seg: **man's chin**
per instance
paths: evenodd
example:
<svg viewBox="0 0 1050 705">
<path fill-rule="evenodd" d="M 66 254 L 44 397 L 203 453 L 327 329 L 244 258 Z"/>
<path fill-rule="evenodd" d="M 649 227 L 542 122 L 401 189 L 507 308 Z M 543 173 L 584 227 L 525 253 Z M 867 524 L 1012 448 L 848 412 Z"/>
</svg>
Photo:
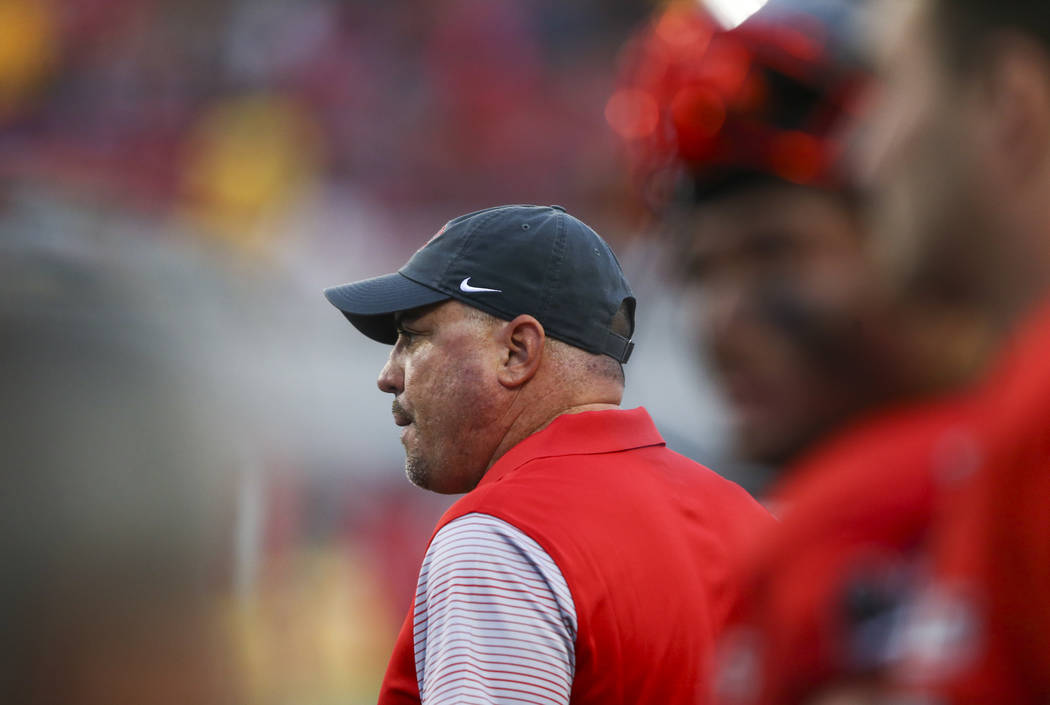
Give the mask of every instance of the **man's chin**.
<svg viewBox="0 0 1050 705">
<path fill-rule="evenodd" d="M 796 460 L 805 447 L 805 442 L 800 439 L 784 433 L 782 429 L 772 429 L 765 427 L 742 427 L 737 434 L 737 454 L 743 461 L 773 468 L 781 468 Z"/>
<path fill-rule="evenodd" d="M 411 483 L 419 488 L 439 494 L 453 495 L 466 493 L 472 490 L 480 479 L 480 474 L 476 480 L 472 481 L 466 475 L 450 473 L 446 470 L 435 471 L 432 465 L 415 456 L 406 456 L 405 472 L 406 476 Z"/>
<path fill-rule="evenodd" d="M 410 454 L 406 456 L 405 469 L 405 474 L 408 480 L 414 485 L 423 489 L 430 490 L 430 474 L 425 462 Z"/>
</svg>

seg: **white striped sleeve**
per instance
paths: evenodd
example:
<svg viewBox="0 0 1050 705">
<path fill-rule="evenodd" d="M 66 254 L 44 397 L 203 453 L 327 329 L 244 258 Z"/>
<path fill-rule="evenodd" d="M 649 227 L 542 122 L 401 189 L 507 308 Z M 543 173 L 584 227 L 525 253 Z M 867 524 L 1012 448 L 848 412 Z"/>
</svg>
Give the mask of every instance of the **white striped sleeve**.
<svg viewBox="0 0 1050 705">
<path fill-rule="evenodd" d="M 574 674 L 577 621 L 572 597 L 558 566 L 538 544 L 514 526 L 493 516 L 471 513 L 444 525 L 433 539 L 422 564 L 416 594 L 413 632 L 417 678 L 423 705 L 467 703 L 522 705 L 568 704 Z"/>
</svg>

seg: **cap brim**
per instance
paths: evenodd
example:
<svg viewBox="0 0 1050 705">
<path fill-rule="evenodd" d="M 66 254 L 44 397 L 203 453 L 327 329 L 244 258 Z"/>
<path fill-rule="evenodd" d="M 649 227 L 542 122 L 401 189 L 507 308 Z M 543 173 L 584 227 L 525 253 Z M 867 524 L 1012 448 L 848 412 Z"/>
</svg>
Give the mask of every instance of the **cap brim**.
<svg viewBox="0 0 1050 705">
<path fill-rule="evenodd" d="M 451 296 L 411 280 L 398 272 L 360 281 L 327 288 L 323 292 L 329 302 L 341 311 L 356 328 L 371 339 L 387 344 L 395 344 L 397 337 L 395 317 L 396 313 L 448 300 Z"/>
</svg>

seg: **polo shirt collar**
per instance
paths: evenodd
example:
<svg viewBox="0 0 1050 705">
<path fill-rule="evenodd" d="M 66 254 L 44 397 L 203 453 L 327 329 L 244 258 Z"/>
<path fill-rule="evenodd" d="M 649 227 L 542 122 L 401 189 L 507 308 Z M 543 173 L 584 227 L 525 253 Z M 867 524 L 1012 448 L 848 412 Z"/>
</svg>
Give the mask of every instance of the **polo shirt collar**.
<svg viewBox="0 0 1050 705">
<path fill-rule="evenodd" d="M 545 428 L 527 437 L 502 456 L 486 473 L 480 482 L 479 486 L 495 481 L 521 465 L 540 458 L 576 455 L 586 455 L 616 452 L 651 446 L 664 446 L 665 442 L 644 407 L 629 410 L 615 409 L 583 412 L 558 416 Z"/>
</svg>

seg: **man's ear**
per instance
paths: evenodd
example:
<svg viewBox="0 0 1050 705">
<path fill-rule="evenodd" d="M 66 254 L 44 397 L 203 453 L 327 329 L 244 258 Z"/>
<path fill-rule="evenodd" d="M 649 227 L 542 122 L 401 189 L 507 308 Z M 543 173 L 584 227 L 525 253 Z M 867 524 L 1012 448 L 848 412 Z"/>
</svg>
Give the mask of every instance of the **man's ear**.
<svg viewBox="0 0 1050 705">
<path fill-rule="evenodd" d="M 986 69 L 985 100 L 992 110 L 990 117 L 995 120 L 993 131 L 994 153 L 1000 155 L 1003 169 L 1008 171 L 1000 176 L 1010 181 L 1011 186 L 1028 184 L 1047 169 L 1047 164 L 1050 159 L 1050 132 L 1046 128 L 1050 115 L 1050 59 L 1044 50 L 1026 39 L 1010 35 L 998 39 L 998 50 L 990 52 L 994 58 L 991 66 Z"/>
<path fill-rule="evenodd" d="M 537 372 L 544 352 L 546 335 L 542 325 L 533 317 L 523 313 L 502 326 L 498 331 L 499 341 L 503 347 L 503 354 L 497 374 L 500 383 L 509 389 L 517 388 L 529 381 Z"/>
</svg>

